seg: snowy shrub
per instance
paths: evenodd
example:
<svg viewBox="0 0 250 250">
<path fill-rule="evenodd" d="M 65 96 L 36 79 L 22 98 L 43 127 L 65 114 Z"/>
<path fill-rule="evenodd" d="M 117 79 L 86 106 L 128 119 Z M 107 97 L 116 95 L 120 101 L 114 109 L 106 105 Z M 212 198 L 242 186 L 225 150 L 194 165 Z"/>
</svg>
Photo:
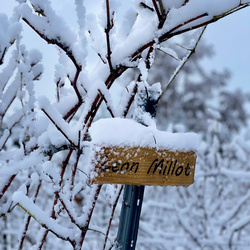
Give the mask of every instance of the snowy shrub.
<svg viewBox="0 0 250 250">
<path fill-rule="evenodd" d="M 89 130 L 93 122 L 101 118 L 111 117 L 132 118 L 147 126 L 155 126 L 154 121 L 142 106 L 141 99 L 162 99 L 168 88 L 194 52 L 203 33 L 205 26 L 248 6 L 249 1 L 227 0 L 189 0 L 167 1 L 163 0 L 127 1 L 109 0 L 92 3 L 81 0 L 69 1 L 31 0 L 19 0 L 14 3 L 13 11 L 10 16 L 0 13 L 0 216 L 0 246 L 4 249 L 109 249 L 115 246 L 118 221 L 119 199 L 122 189 L 121 185 L 90 185 L 89 180 L 91 170 L 89 162 L 91 139 Z M 221 224 L 213 233 L 224 234 L 218 241 L 227 239 L 228 245 L 233 246 L 235 232 L 245 234 L 249 231 L 249 215 L 239 216 L 240 211 L 246 209 L 249 195 L 243 192 L 249 187 L 246 178 L 233 190 L 233 181 L 239 177 L 234 167 L 228 168 L 227 162 L 241 158 L 242 175 L 249 176 L 248 169 L 244 164 L 249 161 L 244 152 L 249 152 L 249 145 L 235 136 L 233 146 L 237 148 L 235 152 L 226 144 L 227 148 L 221 148 L 219 135 L 215 129 L 217 118 L 227 119 L 229 130 L 239 131 L 240 123 L 235 122 L 235 117 L 245 120 L 243 109 L 236 108 L 241 113 L 228 115 L 225 111 L 227 107 L 241 106 L 237 98 L 228 106 L 228 101 L 235 97 L 225 92 L 221 97 L 221 110 L 206 112 L 213 115 L 208 136 L 199 156 L 200 166 L 209 160 L 209 169 L 200 170 L 201 177 L 192 189 L 176 189 L 181 198 L 169 208 L 162 200 L 164 196 L 155 197 L 159 208 L 150 208 L 150 202 L 144 204 L 153 217 L 153 221 L 142 215 L 142 238 L 138 244 L 139 249 L 163 249 L 166 242 L 172 242 L 169 248 L 180 247 L 188 249 L 207 247 L 208 241 L 206 235 L 210 235 L 214 225 Z M 153 65 L 157 50 L 177 59 L 167 80 L 160 85 L 158 80 L 148 77 L 154 70 Z M 163 229 L 160 233 L 157 225 L 167 209 L 176 215 L 171 218 L 171 225 L 164 220 L 158 226 L 171 227 L 173 233 L 165 235 Z M 186 89 L 190 95 L 185 95 L 184 102 L 192 101 L 199 106 L 194 98 L 195 93 Z M 179 39 L 187 32 L 191 32 L 188 41 L 183 41 L 178 45 L 172 40 Z M 240 193 L 243 195 L 235 205 L 229 198 L 223 203 L 224 197 L 235 196 Z M 192 120 L 188 125 L 176 124 L 177 130 L 195 128 Z M 54 51 L 45 61 L 43 46 Z M 204 229 L 207 218 L 215 215 L 221 218 L 214 217 L 208 228 Z M 193 210 L 198 222 L 187 216 L 189 210 Z M 219 197 L 223 205 L 212 203 Z M 205 112 L 202 107 L 195 118 L 200 122 L 199 112 Z M 184 237 L 184 242 L 178 244 L 178 237 Z M 54 76 L 47 74 L 52 67 L 54 71 Z M 177 116 L 179 111 L 178 106 L 173 108 Z M 154 240 L 160 239 L 160 245 L 154 244 Z M 204 189 L 210 190 L 204 197 Z M 153 187 L 149 193 L 159 188 Z M 183 52 L 178 52 L 180 45 Z M 219 173 L 223 178 L 217 179 Z M 230 213 L 224 214 L 226 208 Z M 187 109 L 184 113 L 193 112 Z M 181 220 L 184 216 L 188 220 Z"/>
</svg>

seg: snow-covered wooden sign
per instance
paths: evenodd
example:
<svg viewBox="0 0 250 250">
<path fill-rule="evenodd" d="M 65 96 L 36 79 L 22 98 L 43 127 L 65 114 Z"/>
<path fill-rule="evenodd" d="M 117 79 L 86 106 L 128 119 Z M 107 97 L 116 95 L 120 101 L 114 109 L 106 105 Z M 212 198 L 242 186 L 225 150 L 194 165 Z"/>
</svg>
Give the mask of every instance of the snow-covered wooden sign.
<svg viewBox="0 0 250 250">
<path fill-rule="evenodd" d="M 107 147 L 99 148 L 95 152 L 95 158 L 94 162 L 96 174 L 92 182 L 101 184 L 105 183 L 116 184 L 149 185 L 188 185 L 192 184 L 194 180 L 194 176 L 196 157 L 196 153 L 192 151 L 186 152 L 173 152 L 166 150 L 159 150 L 152 148 L 130 147 L 123 148 L 113 147 Z"/>
<path fill-rule="evenodd" d="M 107 119 L 98 121 L 91 130 L 92 143 L 92 148 L 91 165 L 93 166 L 92 179 L 92 183 L 98 183 L 142 185 L 179 185 L 188 186 L 194 182 L 194 177 L 196 158 L 196 151 L 198 139 L 197 135 L 193 133 L 178 133 L 176 134 L 159 131 L 154 128 L 141 125 L 132 120 L 116 118 L 117 119 Z"/>
</svg>

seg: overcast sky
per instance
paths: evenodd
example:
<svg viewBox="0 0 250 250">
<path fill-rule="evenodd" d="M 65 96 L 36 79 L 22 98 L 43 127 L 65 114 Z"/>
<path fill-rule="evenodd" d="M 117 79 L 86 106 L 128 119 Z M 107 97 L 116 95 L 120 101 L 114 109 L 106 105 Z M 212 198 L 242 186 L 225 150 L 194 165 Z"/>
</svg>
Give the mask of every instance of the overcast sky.
<svg viewBox="0 0 250 250">
<path fill-rule="evenodd" d="M 250 93 L 250 7 L 242 10 L 227 17 L 222 19 L 215 23 L 210 25 L 207 29 L 203 39 L 206 39 L 208 43 L 213 44 L 215 51 L 215 56 L 211 59 L 204 61 L 205 66 L 208 68 L 214 68 L 219 69 L 228 68 L 232 73 L 232 78 L 230 82 L 230 86 L 234 88 L 240 87 L 249 91 Z"/>
</svg>

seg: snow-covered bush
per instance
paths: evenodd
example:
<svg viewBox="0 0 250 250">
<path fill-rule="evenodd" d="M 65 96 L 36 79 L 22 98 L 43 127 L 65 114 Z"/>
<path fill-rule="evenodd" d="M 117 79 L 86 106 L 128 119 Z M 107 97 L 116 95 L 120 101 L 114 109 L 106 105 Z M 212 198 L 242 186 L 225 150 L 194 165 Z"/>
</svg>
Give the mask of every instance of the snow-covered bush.
<svg viewBox="0 0 250 250">
<path fill-rule="evenodd" d="M 82 0 L 75 0 L 73 4 L 63 0 L 57 4 L 49 0 L 17 0 L 10 18 L 5 14 L 0 14 L 0 168 L 0 244 L 5 249 L 67 249 L 100 249 L 102 245 L 108 249 L 115 245 L 116 231 L 111 228 L 111 223 L 114 217 L 113 226 L 118 223 L 114 213 L 122 187 L 116 186 L 89 185 L 89 148 L 91 141 L 89 130 L 94 120 L 107 116 L 129 118 L 134 116 L 146 125 L 151 125 L 152 121 L 143 109 L 138 109 L 138 93 L 145 93 L 144 99 L 158 94 L 161 99 L 159 84 L 148 80 L 148 74 L 154 62 L 156 49 L 175 57 L 177 53 L 166 42 L 188 32 L 197 30 L 185 45 L 190 46 L 181 57 L 164 89 L 170 84 L 185 63 L 194 52 L 204 30 L 199 29 L 249 5 L 248 1 L 227 0 L 217 1 L 181 0 L 175 1 L 151 0 L 127 2 L 114 0 L 96 1 L 92 4 Z M 58 61 L 53 65 L 54 58 L 43 62 L 41 51 L 29 48 L 32 38 L 25 40 L 27 33 L 32 30 L 40 38 L 41 44 L 36 45 L 38 49 L 45 44 L 58 52 Z M 47 97 L 40 94 L 36 87 L 38 82 L 43 82 Z M 46 73 L 51 67 L 55 68 L 54 77 L 46 77 Z M 133 80 L 127 74 L 132 68 L 136 71 Z M 64 11 L 65 16 L 58 14 L 63 4 L 68 11 Z M 244 223 L 233 226 L 236 231 Z M 55 98 L 50 98 L 53 91 Z"/>
</svg>

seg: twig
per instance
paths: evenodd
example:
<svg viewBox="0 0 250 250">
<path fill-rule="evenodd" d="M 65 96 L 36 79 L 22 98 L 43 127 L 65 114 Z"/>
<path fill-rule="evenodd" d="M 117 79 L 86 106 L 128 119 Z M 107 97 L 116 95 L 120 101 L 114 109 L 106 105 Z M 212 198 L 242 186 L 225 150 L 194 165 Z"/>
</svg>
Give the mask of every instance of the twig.
<svg viewBox="0 0 250 250">
<path fill-rule="evenodd" d="M 155 11 L 155 10 L 146 4 L 142 2 L 140 2 L 140 6 L 144 7 L 144 8 L 148 9 L 153 12 Z"/>
<path fill-rule="evenodd" d="M 103 250 L 105 250 L 106 245 L 108 238 L 109 233 L 110 231 L 111 225 L 113 220 L 116 207 L 120 196 L 123 189 L 123 184 L 120 188 L 120 189 L 113 205 L 111 214 L 109 222 L 108 228 L 106 232 L 105 239 L 104 241 Z"/>
<path fill-rule="evenodd" d="M 107 58 L 109 66 L 111 73 L 113 70 L 113 68 L 111 60 L 111 55 L 112 53 L 110 43 L 110 30 L 112 29 L 113 25 L 111 22 L 110 17 L 110 13 L 109 0 L 106 0 L 106 9 L 107 23 L 107 27 L 105 29 L 107 45 Z"/>
<path fill-rule="evenodd" d="M 18 124 L 20 122 L 24 115 L 21 115 L 19 119 L 13 124 L 12 125 L 9 129 L 9 134 L 6 138 L 6 139 L 0 148 L 0 152 L 2 150 L 10 137 L 12 132 L 12 130 L 16 124 Z"/>
<path fill-rule="evenodd" d="M 70 144 L 76 148 L 77 148 L 77 144 L 76 146 L 73 141 L 70 140 L 70 139 L 65 133 L 55 122 L 52 118 L 46 111 L 46 110 L 42 108 L 43 109 L 41 109 L 50 120 L 55 126 L 64 136 L 70 143 Z"/>
<path fill-rule="evenodd" d="M 82 98 L 77 86 L 77 82 L 79 75 L 81 71 L 81 68 L 76 68 L 76 72 L 73 83 L 72 84 L 73 87 L 78 98 L 80 103 L 82 103 Z"/>
<path fill-rule="evenodd" d="M 37 29 L 25 18 L 23 18 L 23 21 L 27 24 L 43 39 L 49 44 L 53 44 L 56 45 L 63 50 L 66 54 L 71 60 L 75 66 L 78 70 L 81 70 L 82 66 L 78 64 L 74 56 L 73 55 L 72 51 L 69 47 L 62 43 L 57 40 L 59 39 L 49 38 L 44 34 Z"/>
<path fill-rule="evenodd" d="M 2 56 L 0 59 L 0 65 L 4 64 L 3 63 L 4 57 L 7 51 L 7 47 L 5 47 L 3 51 Z"/>
<path fill-rule="evenodd" d="M 189 52 L 187 56 L 182 60 L 182 62 L 177 68 L 175 72 L 171 77 L 166 86 L 162 92 L 159 98 L 161 98 L 165 93 L 167 89 L 174 80 L 186 63 L 190 58 L 195 51 L 199 42 L 200 42 L 202 35 L 203 37 L 204 31 L 205 31 L 207 26 L 206 26 L 202 29 L 201 33 L 198 38 L 194 46 Z"/>
<path fill-rule="evenodd" d="M 83 102 L 79 100 L 79 102 L 67 112 L 65 116 L 63 116 L 64 121 L 65 120 L 68 120 L 68 122 L 72 119 L 75 114 L 81 106 L 83 103 Z"/>
<path fill-rule="evenodd" d="M 243 5 L 241 4 L 237 7 L 227 12 L 220 15 L 216 16 L 209 20 L 205 22 L 192 26 L 188 28 L 184 29 L 174 32 L 173 31 L 177 29 L 176 27 L 172 29 L 172 33 L 168 32 L 162 35 L 159 39 L 159 43 L 161 43 L 177 35 L 179 35 L 189 31 L 193 30 L 206 26 L 219 20 L 220 19 L 225 17 L 236 12 L 249 6 L 250 2 L 247 3 Z M 207 16 L 207 13 L 205 13 L 195 18 L 193 18 L 185 22 L 185 24 L 187 24 L 191 22 L 191 20 L 194 21 L 198 19 L 196 18 L 202 18 L 203 16 Z M 181 23 L 178 27 L 179 28 L 183 26 Z"/>
<path fill-rule="evenodd" d="M 7 182 L 2 190 L 1 192 L 0 190 L 0 200 L 2 197 L 5 193 L 9 187 L 16 176 L 18 174 L 14 174 L 9 178 L 8 182 Z"/>
<path fill-rule="evenodd" d="M 83 129 L 85 129 L 85 133 L 83 135 L 83 141 L 86 140 L 89 127 L 90 127 L 97 112 L 103 100 L 103 97 L 99 94 L 98 94 L 95 99 L 92 103 L 91 107 L 89 111 L 86 116 L 85 115 Z M 105 84 L 107 87 L 108 90 L 112 85 L 115 80 L 123 73 L 125 72 L 128 67 L 126 66 L 121 66 L 123 65 L 119 66 L 114 70 L 112 71 L 108 77 L 105 82 Z"/>
<path fill-rule="evenodd" d="M 159 4 L 161 12 L 161 18 L 159 22 L 158 29 L 161 29 L 163 26 L 166 20 L 167 16 L 167 14 L 163 5 L 162 0 L 158 0 L 159 2 Z"/>
<path fill-rule="evenodd" d="M 180 225 L 181 225 L 186 233 L 190 235 L 191 239 L 202 249 L 202 246 L 198 239 L 194 236 L 196 235 L 192 235 L 194 234 L 189 230 L 188 229 L 186 226 L 184 222 L 180 217 L 177 211 L 175 211 Z"/>
<path fill-rule="evenodd" d="M 189 1 L 190 0 L 185 0 L 182 5 L 183 6 L 185 6 Z"/>
<path fill-rule="evenodd" d="M 74 165 L 72 170 L 71 181 L 70 191 L 71 191 L 70 197 L 70 201 L 72 201 L 72 197 L 71 193 L 72 195 L 74 185 L 76 172 L 78 165 L 79 159 L 81 155 L 81 149 L 79 149 L 77 153 L 77 156 L 76 161 Z"/>
<path fill-rule="evenodd" d="M 70 211 L 63 200 L 60 196 L 59 192 L 54 193 L 58 196 L 60 201 L 62 205 L 69 217 L 72 223 L 75 225 L 81 230 L 83 229 L 81 225 L 79 225 L 74 217 L 71 213 Z"/>
<path fill-rule="evenodd" d="M 57 237 L 63 240 L 70 242 L 72 245 L 73 247 L 76 244 L 75 241 L 68 236 L 69 237 L 64 237 L 62 236 L 58 233 L 49 228 L 46 224 L 44 224 L 40 221 L 27 209 L 19 203 L 17 205 L 20 207 L 34 219 L 44 228 L 56 235 L 56 237 Z"/>
<path fill-rule="evenodd" d="M 152 0 L 152 2 L 154 6 L 155 11 L 156 11 L 159 22 L 160 22 L 161 18 L 161 14 L 157 5 L 156 0 Z"/>
<path fill-rule="evenodd" d="M 114 118 L 115 116 L 113 111 L 112 110 L 112 109 L 104 95 L 102 93 L 100 89 L 98 89 L 98 91 L 106 104 L 107 109 L 110 113 L 111 117 Z"/>
<path fill-rule="evenodd" d="M 102 185 L 98 185 L 95 192 L 94 199 L 93 199 L 91 208 L 88 214 L 88 217 L 85 225 L 82 231 L 81 237 L 80 246 L 81 247 L 84 241 L 88 228 L 93 212 L 93 211 L 95 207 L 96 202 L 100 193 L 100 192 Z"/>
<path fill-rule="evenodd" d="M 59 186 L 60 188 L 62 185 L 63 179 L 65 171 L 70 159 L 73 152 L 73 149 L 71 149 L 68 154 L 66 158 L 62 163 L 62 170 L 61 170 Z M 55 195 L 55 196 L 52 208 L 51 217 L 53 219 L 57 218 L 56 217 L 55 206 L 57 205 L 59 197 L 57 196 L 59 195 Z M 42 237 L 42 239 L 39 246 L 38 245 L 38 250 L 41 250 L 48 234 L 49 230 L 47 229 L 44 233 Z"/>
<path fill-rule="evenodd" d="M 127 103 L 123 112 L 123 113 L 122 117 L 126 117 L 131 106 L 134 100 L 136 94 L 138 90 L 138 85 L 136 82 L 135 84 L 129 99 Z"/>
<path fill-rule="evenodd" d="M 173 36 L 174 35 L 170 36 L 170 34 L 176 34 L 173 32 L 180 28 L 192 22 L 202 18 L 209 15 L 207 14 L 209 13 L 204 13 L 196 17 L 190 19 L 176 26 L 166 33 L 159 38 L 159 42 L 163 42 L 165 38 L 167 39 Z M 201 25 L 204 26 L 204 25 L 205 24 Z"/>
<path fill-rule="evenodd" d="M 31 217 L 29 214 L 26 220 L 24 231 L 23 230 L 22 236 L 20 240 L 18 249 L 21 250 L 23 246 L 23 243 L 27 233 L 28 228 L 30 223 Z M 37 187 L 37 188 L 34 198 L 33 202 L 36 203 L 36 200 L 39 193 L 42 182 L 40 179 L 38 186 Z"/>
</svg>

